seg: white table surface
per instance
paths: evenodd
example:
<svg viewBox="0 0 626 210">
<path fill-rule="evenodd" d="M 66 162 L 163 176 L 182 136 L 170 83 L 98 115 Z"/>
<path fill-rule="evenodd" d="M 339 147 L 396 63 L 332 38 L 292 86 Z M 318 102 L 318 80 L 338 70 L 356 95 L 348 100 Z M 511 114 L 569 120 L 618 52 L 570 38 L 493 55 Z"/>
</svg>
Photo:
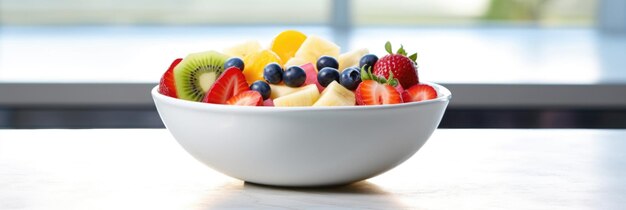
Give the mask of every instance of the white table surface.
<svg viewBox="0 0 626 210">
<path fill-rule="evenodd" d="M 623 209 L 626 204 L 626 130 L 437 130 L 423 148 L 404 164 L 380 176 L 350 185 L 332 188 L 277 188 L 244 183 L 209 169 L 189 156 L 164 129 L 119 129 L 115 130 L 0 130 L 0 210 L 27 209 L 250 209 Z"/>
</svg>

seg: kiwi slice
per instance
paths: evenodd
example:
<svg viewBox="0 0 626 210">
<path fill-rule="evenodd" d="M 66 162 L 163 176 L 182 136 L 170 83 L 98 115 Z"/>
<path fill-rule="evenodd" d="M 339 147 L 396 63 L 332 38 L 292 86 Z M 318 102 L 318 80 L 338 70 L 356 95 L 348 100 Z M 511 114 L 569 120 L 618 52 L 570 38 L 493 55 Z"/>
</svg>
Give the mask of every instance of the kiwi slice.
<svg viewBox="0 0 626 210">
<path fill-rule="evenodd" d="M 184 58 L 175 68 L 174 73 L 175 82 L 178 98 L 193 101 L 201 101 L 209 89 L 224 70 L 223 66 L 228 57 L 225 55 L 215 51 L 206 51 L 208 52 L 193 53 Z"/>
</svg>

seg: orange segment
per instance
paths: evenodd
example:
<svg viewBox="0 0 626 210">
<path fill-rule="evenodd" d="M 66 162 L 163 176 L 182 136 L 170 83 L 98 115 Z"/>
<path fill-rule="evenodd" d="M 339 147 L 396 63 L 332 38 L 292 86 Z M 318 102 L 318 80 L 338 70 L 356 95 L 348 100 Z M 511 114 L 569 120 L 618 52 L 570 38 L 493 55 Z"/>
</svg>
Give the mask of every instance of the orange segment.
<svg viewBox="0 0 626 210">
<path fill-rule="evenodd" d="M 263 75 L 263 71 L 266 65 L 273 62 L 282 63 L 281 58 L 275 53 L 270 50 L 265 49 L 249 55 L 244 58 L 245 68 L 243 73 L 247 80 L 248 84 L 252 84 L 254 82 L 258 80 L 264 80 Z"/>
<path fill-rule="evenodd" d="M 287 61 L 294 56 L 296 52 L 307 37 L 306 35 L 298 31 L 294 30 L 285 30 L 277 35 L 272 42 L 269 48 L 274 52 L 280 57 L 283 62 Z M 279 63 L 282 65 L 285 63 Z"/>
</svg>

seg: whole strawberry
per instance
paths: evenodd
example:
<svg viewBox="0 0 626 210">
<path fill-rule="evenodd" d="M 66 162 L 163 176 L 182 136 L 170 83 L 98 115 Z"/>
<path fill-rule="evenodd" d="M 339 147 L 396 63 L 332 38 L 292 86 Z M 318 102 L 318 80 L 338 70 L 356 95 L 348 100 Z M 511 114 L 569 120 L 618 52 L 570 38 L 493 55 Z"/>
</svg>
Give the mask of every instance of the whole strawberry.
<svg viewBox="0 0 626 210">
<path fill-rule="evenodd" d="M 415 61 L 417 57 L 417 52 L 407 57 L 407 54 L 402 45 L 395 54 L 392 51 L 390 42 L 385 43 L 385 49 L 389 54 L 379 59 L 375 64 L 372 71 L 373 74 L 379 76 L 387 78 L 391 71 L 398 80 L 402 87 L 406 88 L 411 87 L 419 82 L 417 73 L 417 69 Z"/>
</svg>

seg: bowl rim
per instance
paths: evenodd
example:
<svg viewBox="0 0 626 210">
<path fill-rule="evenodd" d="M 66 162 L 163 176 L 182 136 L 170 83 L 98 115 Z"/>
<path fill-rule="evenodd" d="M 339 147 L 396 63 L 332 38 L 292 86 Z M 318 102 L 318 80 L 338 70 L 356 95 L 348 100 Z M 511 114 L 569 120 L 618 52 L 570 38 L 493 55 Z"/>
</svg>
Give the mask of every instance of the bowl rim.
<svg viewBox="0 0 626 210">
<path fill-rule="evenodd" d="M 273 107 L 251 106 L 237 106 L 217 104 L 206 103 L 191 101 L 169 97 L 158 92 L 159 84 L 152 88 L 151 92 L 154 102 L 159 101 L 177 106 L 198 110 L 224 110 L 248 112 L 277 112 L 312 111 L 326 111 L 349 110 L 368 110 L 389 109 L 393 109 L 403 107 L 417 106 L 427 104 L 449 101 L 452 96 L 451 92 L 444 86 L 431 82 L 420 82 L 420 84 L 427 84 L 432 86 L 438 91 L 438 98 L 423 101 L 384 105 L 356 106 L 331 106 L 309 107 L 304 106 L 302 107 Z"/>
</svg>

